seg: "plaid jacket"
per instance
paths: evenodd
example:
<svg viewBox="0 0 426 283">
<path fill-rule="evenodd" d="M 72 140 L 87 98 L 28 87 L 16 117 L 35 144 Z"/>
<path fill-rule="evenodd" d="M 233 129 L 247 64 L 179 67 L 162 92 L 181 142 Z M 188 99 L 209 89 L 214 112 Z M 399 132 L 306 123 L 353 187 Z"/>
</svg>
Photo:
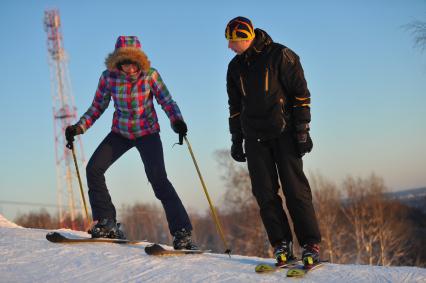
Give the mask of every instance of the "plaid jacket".
<svg viewBox="0 0 426 283">
<path fill-rule="evenodd" d="M 154 108 L 153 101 L 153 96 L 163 109 L 172 123 L 183 118 L 177 105 L 171 96 L 160 75 L 156 69 L 150 68 L 148 72 L 142 73 L 136 78 L 132 78 L 117 70 L 110 71 L 106 69 L 101 75 L 95 96 L 92 104 L 83 116 L 79 120 L 78 125 L 85 131 L 91 127 L 107 108 L 112 97 L 114 103 L 115 111 L 113 116 L 112 131 L 121 135 L 129 139 L 135 139 L 139 137 L 159 132 L 160 130 L 157 115 Z"/>
</svg>

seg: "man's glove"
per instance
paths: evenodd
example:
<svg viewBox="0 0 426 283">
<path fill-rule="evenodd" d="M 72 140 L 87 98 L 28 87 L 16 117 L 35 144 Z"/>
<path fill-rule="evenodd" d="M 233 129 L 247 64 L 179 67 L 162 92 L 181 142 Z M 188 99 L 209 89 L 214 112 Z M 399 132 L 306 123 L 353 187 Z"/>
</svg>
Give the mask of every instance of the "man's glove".
<svg viewBox="0 0 426 283">
<path fill-rule="evenodd" d="M 309 133 L 309 124 L 305 123 L 306 124 L 302 124 L 296 125 L 296 135 L 295 133 L 296 140 L 296 144 L 299 156 L 299 157 L 303 157 L 305 153 L 307 153 L 311 151 L 313 147 L 313 143 Z"/>
<path fill-rule="evenodd" d="M 74 140 L 74 136 L 79 135 L 83 133 L 83 129 L 78 125 L 76 124 L 74 125 L 68 126 L 65 131 L 65 135 L 66 139 L 69 143 L 72 143 Z"/>
<path fill-rule="evenodd" d="M 233 134 L 232 137 L 231 155 L 234 160 L 238 162 L 245 162 L 246 160 L 246 156 L 243 149 L 243 140 L 241 136 Z"/>
</svg>

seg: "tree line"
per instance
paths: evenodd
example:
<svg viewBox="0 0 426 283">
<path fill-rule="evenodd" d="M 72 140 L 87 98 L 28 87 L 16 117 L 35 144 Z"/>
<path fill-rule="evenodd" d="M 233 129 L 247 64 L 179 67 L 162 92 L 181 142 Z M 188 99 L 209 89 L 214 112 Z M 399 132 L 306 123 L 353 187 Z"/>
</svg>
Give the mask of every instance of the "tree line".
<svg viewBox="0 0 426 283">
<path fill-rule="evenodd" d="M 381 178 L 373 174 L 365 178 L 348 177 L 338 185 L 317 174 L 310 176 L 314 204 L 322 235 L 321 250 L 321 257 L 333 263 L 349 263 L 387 266 L 392 265 L 426 266 L 426 251 L 424 247 L 426 243 L 426 217 L 422 211 L 407 206 L 396 200 L 392 200 L 386 197 L 387 188 Z M 272 257 L 272 250 L 259 215 L 259 211 L 256 201 L 252 195 L 250 179 L 246 167 L 232 162 L 227 151 L 220 151 L 216 154 L 219 167 L 223 172 L 222 176 L 226 191 L 220 204 L 216 209 L 228 243 L 234 254 L 265 257 Z M 122 227 L 129 239 L 145 239 L 152 242 L 171 243 L 172 238 L 168 231 L 167 223 L 162 207 L 155 204 L 138 203 L 121 207 L 119 216 Z M 219 253 L 226 250 L 218 234 L 208 208 L 204 213 L 189 213 L 194 227 L 193 236 L 195 241 L 199 246 Z M 72 226 L 68 218 L 61 224 L 57 219 L 44 210 L 37 212 L 33 212 L 19 216 L 14 222 L 25 227 L 52 229 Z M 296 256 L 301 253 L 294 234 Z M 80 230 L 85 229 L 80 215 L 78 221 Z"/>
</svg>

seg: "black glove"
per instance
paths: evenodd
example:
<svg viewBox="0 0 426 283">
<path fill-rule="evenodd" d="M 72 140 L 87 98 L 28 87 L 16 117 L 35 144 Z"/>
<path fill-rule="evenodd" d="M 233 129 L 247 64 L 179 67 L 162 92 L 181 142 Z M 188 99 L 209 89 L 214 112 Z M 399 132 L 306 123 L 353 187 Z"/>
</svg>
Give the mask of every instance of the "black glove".
<svg viewBox="0 0 426 283">
<path fill-rule="evenodd" d="M 299 157 L 303 157 L 305 153 L 307 153 L 311 151 L 313 147 L 313 143 L 309 133 L 309 124 L 301 124 L 296 126 L 296 135 L 295 133 L 296 142 L 297 150 L 298 148 Z"/>
<path fill-rule="evenodd" d="M 243 150 L 243 144 L 241 143 L 233 143 L 231 147 L 231 155 L 234 160 L 238 162 L 245 162 L 246 160 L 246 156 Z"/>
<path fill-rule="evenodd" d="M 83 132 L 82 128 L 76 124 L 74 125 L 68 126 L 65 131 L 65 136 L 68 143 L 72 143 L 74 140 L 74 136 L 82 134 Z"/>
<path fill-rule="evenodd" d="M 179 140 L 178 144 L 181 145 L 183 144 L 183 140 L 184 136 L 186 136 L 188 129 L 187 131 L 187 126 L 185 122 L 182 120 L 177 120 L 172 124 L 172 128 L 175 133 L 179 134 Z"/>
<path fill-rule="evenodd" d="M 246 160 L 246 156 L 243 149 L 243 140 L 241 136 L 239 135 L 234 134 L 233 133 L 232 138 L 231 155 L 234 160 L 238 162 L 245 162 Z"/>
<path fill-rule="evenodd" d="M 186 123 L 182 120 L 177 120 L 172 124 L 172 128 L 174 132 L 180 135 L 184 136 L 186 135 L 188 130 L 187 127 Z"/>
</svg>

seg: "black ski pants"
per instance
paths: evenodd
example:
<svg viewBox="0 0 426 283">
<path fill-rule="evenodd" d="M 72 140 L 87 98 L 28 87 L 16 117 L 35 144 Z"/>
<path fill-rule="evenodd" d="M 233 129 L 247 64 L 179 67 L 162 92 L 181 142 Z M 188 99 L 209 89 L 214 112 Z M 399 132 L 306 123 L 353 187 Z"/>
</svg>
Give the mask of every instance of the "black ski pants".
<svg viewBox="0 0 426 283">
<path fill-rule="evenodd" d="M 309 183 L 303 171 L 303 163 L 301 158 L 297 154 L 293 136 L 290 131 L 285 130 L 278 138 L 261 142 L 254 140 L 246 140 L 245 145 L 248 167 L 252 185 L 252 192 L 256 199 L 260 209 L 260 215 L 266 230 L 271 245 L 275 246 L 283 240 L 292 241 L 292 235 L 289 223 L 282 204 L 282 199 L 278 194 L 279 186 L 278 177 L 281 182 L 284 196 L 286 201 L 286 205 L 293 223 L 296 236 L 301 245 L 317 243 L 321 242 L 321 237 L 312 201 L 312 196 Z"/>
<path fill-rule="evenodd" d="M 178 230 L 184 228 L 191 232 L 192 227 L 186 211 L 181 201 L 174 188 L 167 177 L 164 161 L 162 144 L 158 133 L 145 136 L 132 140 L 127 139 L 116 133 L 110 132 L 97 148 L 91 157 L 86 168 L 86 172 L 89 191 L 89 197 L 94 220 L 98 220 L 102 218 L 116 218 L 116 211 L 107 188 L 104 174 L 111 165 L 128 150 L 134 147 L 138 150 L 145 168 L 146 175 L 153 188 L 155 195 L 161 202 L 164 208 L 170 231 L 172 235 Z"/>
</svg>

